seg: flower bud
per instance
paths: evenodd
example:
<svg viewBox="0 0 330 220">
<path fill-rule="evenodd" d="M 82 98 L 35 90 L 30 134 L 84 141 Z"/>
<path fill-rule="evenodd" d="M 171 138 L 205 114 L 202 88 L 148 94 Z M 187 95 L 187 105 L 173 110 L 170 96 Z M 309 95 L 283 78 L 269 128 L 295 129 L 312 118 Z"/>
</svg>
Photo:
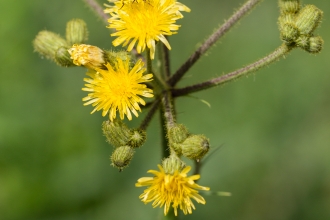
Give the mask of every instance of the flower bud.
<svg viewBox="0 0 330 220">
<path fill-rule="evenodd" d="M 169 157 L 164 159 L 162 162 L 162 167 L 163 167 L 166 174 L 174 174 L 176 170 L 177 171 L 179 172 L 185 167 L 185 163 L 179 159 L 176 155 L 170 155 Z"/>
<path fill-rule="evenodd" d="M 61 47 L 69 47 L 67 42 L 63 38 L 56 34 L 52 32 L 48 31 L 40 31 L 35 38 L 33 42 L 34 49 L 41 55 L 46 58 L 55 61 L 55 54 L 57 50 Z"/>
<path fill-rule="evenodd" d="M 293 14 L 298 12 L 300 7 L 299 1 L 297 0 L 280 0 L 279 3 L 279 5 L 281 13 L 289 13 Z"/>
<path fill-rule="evenodd" d="M 118 147 L 126 145 L 129 141 L 131 137 L 131 130 L 120 120 L 116 119 L 111 122 L 110 120 L 103 122 L 102 127 L 103 133 L 106 137 L 108 143 L 109 143 L 115 147 Z"/>
<path fill-rule="evenodd" d="M 78 66 L 84 65 L 85 66 L 93 69 L 96 67 L 100 68 L 101 67 L 105 64 L 104 51 L 99 48 L 95 46 L 83 44 L 79 44 L 81 45 L 73 45 L 68 51 L 74 64 Z"/>
<path fill-rule="evenodd" d="M 116 63 L 118 58 L 124 61 L 126 61 L 128 58 L 130 61 L 130 69 L 134 67 L 135 63 L 135 61 L 134 63 L 132 58 L 131 60 L 131 55 L 126 51 L 117 51 L 119 52 L 111 51 L 105 51 L 105 59 L 108 64 L 109 62 L 111 66 L 115 69 L 116 69 Z"/>
<path fill-rule="evenodd" d="M 81 44 L 88 40 L 88 32 L 86 23 L 82 20 L 80 19 L 72 19 L 67 23 L 66 30 L 66 37 L 67 41 L 70 45 L 77 44 Z"/>
<path fill-rule="evenodd" d="M 278 20 L 279 28 L 281 30 L 282 30 L 283 26 L 289 23 L 290 24 L 294 25 L 295 19 L 295 15 L 293 14 L 283 14 L 285 15 L 281 15 Z"/>
<path fill-rule="evenodd" d="M 168 138 L 171 143 L 181 143 L 188 137 L 189 133 L 186 127 L 182 124 L 175 124 L 175 126 L 171 127 L 168 132 Z"/>
<path fill-rule="evenodd" d="M 290 44 L 294 42 L 297 38 L 299 34 L 299 31 L 297 27 L 292 23 L 288 23 L 284 24 L 281 30 L 281 38 L 285 43 Z"/>
<path fill-rule="evenodd" d="M 138 129 L 134 129 L 131 133 L 130 139 L 128 143 L 128 145 L 134 148 L 137 148 L 141 146 L 145 143 L 146 139 L 146 131 L 144 130 Z"/>
<path fill-rule="evenodd" d="M 134 149 L 128 146 L 122 146 L 117 148 L 116 148 L 112 154 L 110 159 L 111 159 L 112 162 L 111 165 L 117 168 L 118 168 L 121 172 L 123 168 L 127 167 L 131 160 L 132 160 L 134 153 Z"/>
<path fill-rule="evenodd" d="M 187 157 L 187 158 L 199 161 L 209 150 L 209 140 L 203 135 L 191 135 L 182 143 L 180 144 L 182 149 L 182 152 L 183 156 Z"/>
<path fill-rule="evenodd" d="M 309 40 L 309 47 L 304 49 L 306 50 L 306 51 L 310 53 L 319 53 L 322 49 L 324 41 L 323 40 L 320 36 L 316 36 L 314 37 L 310 37 Z"/>
<path fill-rule="evenodd" d="M 63 47 L 59 47 L 55 53 L 55 60 L 58 65 L 65 67 L 74 66 L 74 65 L 71 58 L 70 59 L 70 54 L 68 53 L 68 49 L 69 48 L 61 46 Z"/>
<path fill-rule="evenodd" d="M 301 34 L 308 35 L 312 33 L 319 24 L 322 18 L 323 12 L 315 6 L 313 5 L 307 5 L 301 9 L 296 18 L 296 22 L 295 23 Z"/>
<path fill-rule="evenodd" d="M 309 47 L 309 36 L 303 35 L 301 35 L 296 39 L 295 43 L 296 41 L 297 46 L 301 47 L 301 48 L 305 49 Z"/>
</svg>

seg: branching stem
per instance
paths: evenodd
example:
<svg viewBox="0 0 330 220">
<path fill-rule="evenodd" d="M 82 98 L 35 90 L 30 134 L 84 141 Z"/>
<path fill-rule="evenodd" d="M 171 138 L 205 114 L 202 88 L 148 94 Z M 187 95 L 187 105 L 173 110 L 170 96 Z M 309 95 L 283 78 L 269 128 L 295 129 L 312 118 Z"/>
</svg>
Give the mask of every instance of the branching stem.
<svg viewBox="0 0 330 220">
<path fill-rule="evenodd" d="M 261 2 L 261 0 L 248 0 L 244 5 L 229 18 L 226 22 L 207 39 L 189 58 L 175 73 L 168 81 L 168 85 L 174 86 L 184 75 L 199 59 L 209 48 L 235 25 L 242 17 L 246 14 L 257 4 Z"/>
<path fill-rule="evenodd" d="M 232 72 L 213 79 L 200 83 L 183 88 L 177 89 L 173 89 L 172 91 L 173 97 L 176 97 L 186 95 L 195 92 L 203 90 L 216 86 L 226 83 L 253 72 L 277 60 L 287 54 L 293 48 L 283 44 L 272 53 L 261 59 L 251 64 L 239 69 Z"/>
</svg>

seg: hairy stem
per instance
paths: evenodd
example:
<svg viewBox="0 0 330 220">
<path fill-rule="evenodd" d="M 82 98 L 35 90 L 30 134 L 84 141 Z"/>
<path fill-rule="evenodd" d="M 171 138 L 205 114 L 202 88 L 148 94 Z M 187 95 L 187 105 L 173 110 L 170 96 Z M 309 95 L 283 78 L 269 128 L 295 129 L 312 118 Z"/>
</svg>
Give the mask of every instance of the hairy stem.
<svg viewBox="0 0 330 220">
<path fill-rule="evenodd" d="M 190 86 L 184 88 L 176 89 L 172 90 L 173 97 L 176 97 L 186 95 L 195 92 L 203 90 L 219 85 L 226 83 L 253 72 L 277 60 L 287 54 L 293 48 L 283 44 L 272 53 L 265 57 L 253 63 L 242 68 L 216 78 L 200 83 Z"/>
<path fill-rule="evenodd" d="M 171 99 L 172 99 L 170 92 L 165 92 L 164 91 L 162 100 L 164 111 L 164 116 L 166 121 L 166 125 L 167 129 L 168 129 L 174 126 L 175 124 L 175 119 L 173 115 L 173 108 Z"/>
<path fill-rule="evenodd" d="M 262 1 L 260 0 L 248 0 L 244 5 L 229 18 L 226 22 L 207 39 L 189 58 L 175 73 L 168 81 L 168 85 L 174 86 L 184 75 L 199 59 L 210 47 L 226 33 L 246 14 L 257 4 Z"/>
<path fill-rule="evenodd" d="M 109 17 L 108 15 L 104 13 L 104 10 L 98 2 L 94 0 L 82 0 L 99 16 L 97 17 L 101 18 L 106 24 Z"/>
</svg>

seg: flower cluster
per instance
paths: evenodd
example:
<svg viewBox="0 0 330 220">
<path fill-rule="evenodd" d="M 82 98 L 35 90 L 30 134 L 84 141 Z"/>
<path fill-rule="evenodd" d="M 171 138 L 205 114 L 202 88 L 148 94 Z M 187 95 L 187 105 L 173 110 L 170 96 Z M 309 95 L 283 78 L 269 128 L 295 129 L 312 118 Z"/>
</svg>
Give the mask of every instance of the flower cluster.
<svg viewBox="0 0 330 220">
<path fill-rule="evenodd" d="M 110 159 L 112 165 L 121 171 L 129 165 L 137 149 L 141 147 L 146 141 L 146 130 L 154 114 L 161 104 L 165 131 L 163 137 L 163 153 L 167 155 L 159 166 L 159 170 L 148 170 L 154 177 L 142 177 L 136 182 L 135 187 L 147 187 L 139 197 L 143 203 L 152 203 L 153 207 L 163 207 L 166 216 L 172 207 L 177 217 L 179 208 L 185 214 L 191 214 L 195 207 L 194 202 L 205 204 L 205 199 L 199 194 L 199 190 L 209 191 L 210 188 L 199 185 L 195 182 L 201 178 L 199 174 L 188 176 L 191 167 L 186 165 L 181 157 L 195 161 L 197 174 L 204 157 L 210 150 L 209 140 L 205 135 L 192 133 L 183 125 L 176 122 L 174 103 L 174 98 L 220 85 L 257 70 L 283 57 L 295 47 L 299 47 L 310 53 L 317 53 L 321 51 L 323 44 L 322 38 L 314 34 L 321 21 L 323 11 L 312 5 L 301 7 L 299 0 L 279 0 L 280 14 L 278 23 L 283 44 L 272 53 L 257 61 L 235 71 L 208 81 L 182 88 L 175 88 L 176 84 L 195 62 L 231 27 L 260 1 L 249 0 L 221 27 L 183 64 L 175 74 L 171 77 L 168 53 L 171 47 L 167 38 L 177 32 L 181 26 L 175 23 L 183 17 L 182 12 L 190 12 L 190 8 L 175 0 L 108 0 L 111 4 L 106 6 L 104 12 L 110 15 L 108 28 L 113 31 L 113 45 L 127 47 L 125 51 L 112 51 L 104 50 L 96 46 L 86 44 L 88 32 L 86 23 L 78 18 L 67 22 L 66 39 L 52 32 L 46 31 L 41 31 L 33 42 L 35 50 L 45 57 L 62 66 L 81 66 L 86 68 L 88 77 L 84 78 L 85 84 L 82 90 L 88 92 L 87 96 L 82 99 L 85 105 L 90 105 L 94 108 L 91 113 L 102 110 L 102 116 L 108 116 L 109 120 L 103 122 L 102 129 L 108 143 L 112 145 L 114 149 Z M 148 112 L 141 124 L 138 128 L 130 128 L 122 121 L 126 118 L 132 120 L 132 115 L 138 116 L 142 110 L 141 105 L 150 107 Z M 156 45 L 161 42 L 165 45 L 161 50 L 161 58 L 155 62 Z M 147 104 L 143 98 L 154 98 Z M 137 55 L 146 50 L 146 56 Z M 152 63 L 158 63 L 155 68 Z"/>
</svg>

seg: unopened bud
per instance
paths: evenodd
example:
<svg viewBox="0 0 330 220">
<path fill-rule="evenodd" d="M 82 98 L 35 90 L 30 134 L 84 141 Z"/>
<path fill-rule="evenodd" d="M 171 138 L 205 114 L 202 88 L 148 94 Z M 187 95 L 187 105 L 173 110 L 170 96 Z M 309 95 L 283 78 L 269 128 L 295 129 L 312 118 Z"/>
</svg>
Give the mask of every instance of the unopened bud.
<svg viewBox="0 0 330 220">
<path fill-rule="evenodd" d="M 131 130 L 120 120 L 116 119 L 111 122 L 110 120 L 103 122 L 102 127 L 103 133 L 106 137 L 108 143 L 109 143 L 115 147 L 119 147 L 122 146 L 127 145 L 127 144 L 131 137 Z"/>
<path fill-rule="evenodd" d="M 299 31 L 297 27 L 292 23 L 288 23 L 284 25 L 283 26 L 281 30 L 281 38 L 285 43 L 290 44 L 296 40 L 299 34 Z"/>
<path fill-rule="evenodd" d="M 66 30 L 66 37 L 67 41 L 70 45 L 77 44 L 81 44 L 87 41 L 88 37 L 88 32 L 86 23 L 83 20 L 79 19 L 72 19 L 67 23 Z"/>
<path fill-rule="evenodd" d="M 130 60 L 130 68 L 134 68 L 133 67 L 135 64 L 131 58 L 131 55 L 126 51 L 117 51 L 119 52 L 113 51 L 105 51 L 105 59 L 107 63 L 111 63 L 110 64 L 116 71 L 116 66 L 118 58 L 124 61 L 129 60 Z"/>
<path fill-rule="evenodd" d="M 168 134 L 168 139 L 169 139 L 171 143 L 181 143 L 188 137 L 189 133 L 186 127 L 182 124 L 175 124 L 174 126 L 169 129 Z"/>
<path fill-rule="evenodd" d="M 323 12 L 315 6 L 313 5 L 306 5 L 306 6 L 302 8 L 298 14 L 295 22 L 297 27 L 300 31 L 301 34 L 308 35 L 312 33 L 319 24 L 322 18 Z"/>
<path fill-rule="evenodd" d="M 309 47 L 304 49 L 306 50 L 306 51 L 310 53 L 319 53 L 322 49 L 324 41 L 323 40 L 320 36 L 316 36 L 314 37 L 310 37 L 309 40 Z"/>
<path fill-rule="evenodd" d="M 191 135 L 182 143 L 180 144 L 182 149 L 182 152 L 183 156 L 187 157 L 187 158 L 199 161 L 209 150 L 209 140 L 203 135 Z"/>
<path fill-rule="evenodd" d="M 174 174 L 176 170 L 177 171 L 179 172 L 185 167 L 185 163 L 176 156 L 174 155 L 170 155 L 169 157 L 164 159 L 162 162 L 162 167 L 164 168 L 164 172 L 167 174 Z"/>
<path fill-rule="evenodd" d="M 300 35 L 296 40 L 296 42 L 297 46 L 302 47 L 300 48 L 307 50 L 305 49 L 309 48 L 309 36 L 304 35 Z"/>
<path fill-rule="evenodd" d="M 64 39 L 57 34 L 53 33 L 54 32 L 47 31 L 43 30 L 45 31 L 40 31 L 35 38 L 33 42 L 34 49 L 41 55 L 46 58 L 55 61 L 55 54 L 57 50 L 61 47 L 69 47 L 68 44 L 65 39 Z"/>
<path fill-rule="evenodd" d="M 128 145 L 134 148 L 137 148 L 141 146 L 145 143 L 146 139 L 146 131 L 144 130 L 138 129 L 134 129 L 131 133 L 130 140 L 128 141 Z"/>
<path fill-rule="evenodd" d="M 280 0 L 279 3 L 279 5 L 281 13 L 291 13 L 293 14 L 298 12 L 300 7 L 299 1 L 297 0 Z"/>
<path fill-rule="evenodd" d="M 122 146 L 117 148 L 116 148 L 112 154 L 110 160 L 111 158 L 111 165 L 117 168 L 121 171 L 122 171 L 122 169 L 128 166 L 133 157 L 134 153 L 134 149 L 128 146 Z"/>
<path fill-rule="evenodd" d="M 282 30 L 283 26 L 287 24 L 294 24 L 295 20 L 295 15 L 293 14 L 284 14 L 280 16 L 278 20 L 279 28 L 281 30 Z"/>
<path fill-rule="evenodd" d="M 73 45 L 68 51 L 74 64 L 78 66 L 82 65 L 93 69 L 96 67 L 100 68 L 104 63 L 105 65 L 104 51 L 99 48 L 95 46 L 83 44 L 79 44 L 81 45 Z"/>
<path fill-rule="evenodd" d="M 70 59 L 70 54 L 68 53 L 68 49 L 69 48 L 61 46 L 63 47 L 58 48 L 55 54 L 55 60 L 58 65 L 65 67 L 74 66 L 74 65 L 71 58 Z"/>
</svg>

